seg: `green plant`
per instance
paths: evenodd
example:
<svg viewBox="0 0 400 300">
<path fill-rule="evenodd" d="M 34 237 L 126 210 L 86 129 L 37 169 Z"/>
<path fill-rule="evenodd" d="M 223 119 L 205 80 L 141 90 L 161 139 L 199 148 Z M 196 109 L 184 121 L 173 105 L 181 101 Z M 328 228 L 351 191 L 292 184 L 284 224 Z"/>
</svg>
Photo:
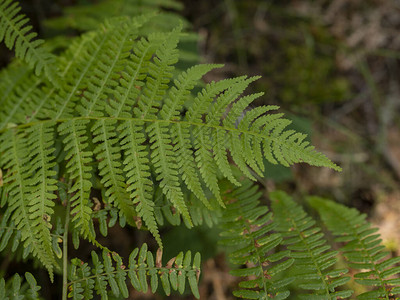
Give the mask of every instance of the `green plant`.
<svg viewBox="0 0 400 300">
<path fill-rule="evenodd" d="M 128 297 L 127 278 L 135 290 L 147 292 L 149 278 L 151 291 L 155 293 L 160 285 L 167 296 L 174 290 L 184 293 L 187 279 L 192 294 L 199 299 L 200 255 L 182 252 L 164 264 L 162 260 L 163 245 L 158 225 L 166 221 L 174 225 L 183 221 L 190 228 L 203 222 L 228 224 L 227 243 L 235 245 L 247 242 L 235 255 L 238 264 L 256 264 L 249 269 L 234 271 L 236 275 L 256 275 L 257 279 L 244 281 L 237 296 L 255 299 L 283 299 L 289 296 L 289 290 L 281 290 L 293 282 L 299 274 L 280 278 L 283 271 L 302 263 L 299 257 L 307 254 L 290 235 L 282 208 L 276 207 L 276 221 L 265 206 L 258 208 L 257 187 L 247 181 L 240 187 L 243 176 L 255 181 L 255 176 L 263 176 L 263 160 L 287 166 L 298 162 L 341 169 L 305 141 L 305 135 L 285 128 L 291 123 L 275 111 L 277 106 L 262 106 L 249 109 L 249 105 L 262 94 L 241 95 L 250 83 L 259 78 L 243 76 L 209 83 L 193 97 L 192 92 L 204 74 L 222 65 L 197 65 L 180 72 L 174 68 L 179 60 L 178 44 L 182 35 L 182 25 L 167 32 L 148 31 L 148 26 L 160 17 L 151 13 L 134 17 L 117 17 L 108 19 L 94 29 L 74 39 L 63 53 L 57 56 L 51 54 L 37 42 L 32 42 L 26 18 L 19 14 L 16 1 L 0 0 L 1 20 L 0 36 L 35 72 L 17 59 L 1 72 L 0 129 L 0 186 L 1 198 L 0 251 L 14 251 L 17 259 L 31 259 L 47 269 L 52 282 L 55 274 L 63 276 L 62 298 L 91 299 L 95 292 L 105 299 L 109 297 Z M 122 256 L 99 243 L 98 232 L 109 237 L 108 229 L 116 224 L 147 230 L 152 234 L 159 248 L 154 258 L 146 243 L 131 252 L 127 264 Z M 20 296 L 36 300 L 39 289 L 34 276 L 27 271 L 24 284 L 19 274 L 8 280 L 0 279 L 0 298 Z M 322 285 L 331 297 L 347 296 L 351 293 L 331 291 L 345 283 L 340 277 L 342 270 L 317 275 L 311 269 L 308 275 L 312 281 L 301 283 L 307 289 L 316 290 L 314 299 L 328 299 L 319 292 L 321 275 L 339 279 L 325 280 Z M 83 239 L 101 249 L 101 255 L 93 251 L 89 260 L 69 259 L 68 236 L 78 250 Z M 297 216 L 305 217 L 300 207 L 295 207 L 286 199 L 301 237 L 305 229 Z M 333 252 L 327 252 L 327 258 L 315 265 L 322 270 L 334 264 Z M 379 284 L 398 283 L 383 281 L 385 277 L 396 273 L 398 269 L 388 269 Z M 19 51 L 38 53 L 40 60 L 30 55 L 19 55 Z M 379 266 L 383 270 L 398 261 L 391 260 Z M 318 245 L 326 242 L 312 229 Z M 274 264 L 267 274 L 264 270 L 267 260 Z M 381 287 L 385 300 L 393 292 Z M 221 191 L 227 184 L 232 192 Z M 255 291 L 259 286 L 264 292 Z"/>
</svg>

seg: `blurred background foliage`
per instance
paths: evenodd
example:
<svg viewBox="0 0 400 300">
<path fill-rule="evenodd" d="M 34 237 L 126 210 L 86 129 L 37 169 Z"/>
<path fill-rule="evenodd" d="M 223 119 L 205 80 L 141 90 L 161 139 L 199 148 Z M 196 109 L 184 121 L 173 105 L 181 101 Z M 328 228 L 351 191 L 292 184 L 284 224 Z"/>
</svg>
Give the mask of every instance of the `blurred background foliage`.
<svg viewBox="0 0 400 300">
<path fill-rule="evenodd" d="M 21 0 L 21 5 L 41 37 L 52 40 L 51 46 L 57 51 L 65 46 L 66 40 L 56 38 L 61 33 L 71 37 L 90 29 L 90 23 L 97 24 L 103 16 L 118 15 L 126 2 L 134 3 L 138 9 L 123 12 L 133 15 L 147 12 L 156 8 L 164 11 L 164 21 L 153 26 L 170 27 L 179 19 L 188 31 L 196 33 L 187 35 L 182 45 L 187 64 L 202 62 L 225 63 L 225 67 L 206 76 L 207 81 L 246 74 L 263 76 L 252 87 L 253 91 L 267 93 L 255 105 L 278 104 L 293 122 L 292 127 L 309 135 L 313 144 L 343 168 L 342 173 L 299 165 L 290 169 L 266 163 L 266 178 L 259 183 L 269 191 L 279 188 L 298 196 L 312 194 L 328 197 L 358 209 L 368 214 L 375 225 L 379 226 L 386 245 L 400 256 L 400 234 L 398 230 L 400 223 L 400 87 L 400 4 L 395 0 L 223 0 L 219 1 L 163 0 L 113 0 L 115 11 L 105 10 L 103 4 L 111 1 L 89 0 Z M 202 251 L 204 255 L 203 279 L 200 292 L 208 299 L 232 299 L 231 292 L 236 280 L 227 274 L 227 267 L 216 245 L 218 231 L 204 225 L 189 231 L 182 225 L 172 229 L 165 228 L 163 234 L 168 255 L 179 250 Z M 147 235 L 113 228 L 122 239 L 110 242 L 126 248 L 129 242 L 136 244 L 147 239 Z M 0 67 L 6 66 L 13 54 L 0 44 Z M 75 10 L 76 5 L 86 5 L 84 10 Z"/>
</svg>

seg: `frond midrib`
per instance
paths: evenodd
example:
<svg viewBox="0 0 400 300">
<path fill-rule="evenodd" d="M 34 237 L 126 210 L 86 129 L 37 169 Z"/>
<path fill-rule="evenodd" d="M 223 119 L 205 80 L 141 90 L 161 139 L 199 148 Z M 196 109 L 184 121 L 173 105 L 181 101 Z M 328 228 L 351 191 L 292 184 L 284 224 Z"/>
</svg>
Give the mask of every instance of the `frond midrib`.
<svg viewBox="0 0 400 300">
<path fill-rule="evenodd" d="M 295 231 L 300 238 L 302 243 L 307 249 L 307 253 L 309 254 L 309 258 L 311 258 L 313 264 L 316 269 L 319 276 L 325 287 L 326 296 L 330 296 L 331 295 L 329 289 L 329 284 L 325 279 L 322 271 L 319 264 L 317 263 L 315 255 L 313 255 L 312 250 L 309 246 L 309 243 L 306 242 L 302 232 L 299 228 L 296 222 L 291 218 L 290 223 L 291 221 L 292 226 L 295 230 Z"/>
<path fill-rule="evenodd" d="M 338 218 L 347 225 L 347 228 L 350 228 L 352 233 L 353 237 L 355 237 L 360 246 L 362 246 L 362 250 L 358 250 L 363 253 L 369 260 L 369 264 L 370 262 L 372 266 L 371 271 L 373 271 L 377 274 L 379 278 L 378 278 L 381 284 L 381 287 L 385 287 L 385 282 L 384 278 L 382 278 L 381 274 L 382 272 L 377 269 L 377 262 L 371 256 L 368 252 L 368 249 L 365 244 L 362 237 L 360 237 L 360 235 L 351 223 L 350 223 L 346 217 L 338 214 Z M 386 288 L 383 289 L 384 293 L 385 291 L 385 296 L 387 300 L 389 300 L 389 296 L 390 296 Z M 346 252 L 342 250 L 341 250 L 341 252 Z"/>
<path fill-rule="evenodd" d="M 28 128 L 42 123 L 44 124 L 54 122 L 58 123 L 62 123 L 70 121 L 87 120 L 93 120 L 104 121 L 108 120 L 127 121 L 134 121 L 152 123 L 163 123 L 172 124 L 177 123 L 185 125 L 215 129 L 225 130 L 231 132 L 236 132 L 239 134 L 246 134 L 255 136 L 261 138 L 265 138 L 267 134 L 263 133 L 258 133 L 254 131 L 244 130 L 236 128 L 210 124 L 206 123 L 201 123 L 182 120 L 174 120 L 152 119 L 146 119 L 131 117 L 132 118 L 120 117 L 113 117 L 105 116 L 107 117 L 84 116 L 77 116 L 79 117 L 66 118 L 54 120 L 41 120 L 18 125 L 11 128 L 13 129 L 19 129 Z M 276 140 L 279 140 L 279 138 L 270 135 L 266 137 Z M 0 135 L 6 131 L 10 128 L 4 128 L 0 130 Z"/>
</svg>

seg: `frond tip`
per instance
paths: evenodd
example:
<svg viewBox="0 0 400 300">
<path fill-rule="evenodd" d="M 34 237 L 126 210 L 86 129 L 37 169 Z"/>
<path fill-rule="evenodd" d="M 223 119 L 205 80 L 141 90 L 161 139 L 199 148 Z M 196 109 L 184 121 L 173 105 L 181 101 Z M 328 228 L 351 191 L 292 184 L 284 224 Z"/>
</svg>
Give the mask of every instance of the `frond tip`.
<svg viewBox="0 0 400 300">
<path fill-rule="evenodd" d="M 100 295 L 102 299 L 108 299 L 108 287 L 110 287 L 112 294 L 117 297 L 121 295 L 125 298 L 129 298 L 129 292 L 126 283 L 126 277 L 128 276 L 132 285 L 135 290 L 145 293 L 149 290 L 149 286 L 153 294 L 157 289 L 160 281 L 163 289 L 168 297 L 171 293 L 171 288 L 181 294 L 185 291 L 186 280 L 187 280 L 193 295 L 199 300 L 198 282 L 200 274 L 200 254 L 196 253 L 192 262 L 192 256 L 190 250 L 185 254 L 182 252 L 168 261 L 167 265 L 162 266 L 162 252 L 160 248 L 157 252 L 156 260 L 154 259 L 153 254 L 147 250 L 147 244 L 143 244 L 142 248 L 137 248 L 130 254 L 128 267 L 124 265 L 121 258 L 118 254 L 105 251 L 102 254 L 102 259 L 93 251 L 92 255 L 93 269 L 87 264 L 78 259 L 73 259 L 69 274 L 69 297 L 76 299 L 93 299 L 93 289 Z"/>
</svg>

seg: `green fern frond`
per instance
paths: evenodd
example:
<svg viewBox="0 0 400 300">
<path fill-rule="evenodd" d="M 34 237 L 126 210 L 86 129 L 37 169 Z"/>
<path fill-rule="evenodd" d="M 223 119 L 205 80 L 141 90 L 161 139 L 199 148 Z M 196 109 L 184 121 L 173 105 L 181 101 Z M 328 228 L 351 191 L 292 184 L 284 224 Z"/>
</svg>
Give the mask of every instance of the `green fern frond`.
<svg viewBox="0 0 400 300">
<path fill-rule="evenodd" d="M 282 243 L 282 236 L 278 233 L 273 233 L 276 224 L 272 222 L 272 215 L 267 206 L 260 206 L 258 201 L 260 194 L 257 190 L 257 186 L 253 186 L 248 180 L 242 187 L 236 189 L 227 196 L 227 208 L 223 212 L 220 225 L 223 230 L 221 234 L 221 244 L 230 249 L 234 249 L 229 255 L 229 260 L 233 263 L 239 265 L 246 265 L 246 267 L 231 271 L 231 274 L 242 277 L 255 276 L 255 279 L 248 279 L 239 283 L 240 290 L 234 291 L 234 296 L 247 299 L 286 299 L 290 293 L 284 288 L 294 280 L 294 278 L 288 277 L 280 279 L 279 274 L 289 268 L 293 263 L 295 259 L 290 258 L 290 251 L 286 250 L 273 253 L 274 249 Z"/>
<path fill-rule="evenodd" d="M 10 95 L 8 95 L 7 99 L 2 106 L 0 110 L 0 130 L 6 128 L 9 123 L 25 123 L 27 115 L 25 110 L 34 92 L 42 81 L 38 78 L 32 75 L 31 75 L 18 85 Z"/>
<path fill-rule="evenodd" d="M 168 297 L 172 289 L 181 293 L 185 292 L 186 279 L 193 294 L 197 299 L 200 297 L 197 284 L 200 276 L 200 254 L 197 252 L 192 261 L 191 251 L 189 251 L 185 254 L 182 252 L 168 262 L 166 266 L 162 266 L 162 251 L 158 250 L 156 260 L 150 251 L 147 251 L 147 245 L 143 244 L 142 248 L 137 248 L 130 254 L 128 266 L 124 265 L 121 258 L 114 252 L 111 256 L 109 252 L 104 251 L 101 260 L 96 253 L 92 252 L 93 269 L 87 264 L 78 259 L 73 259 L 69 274 L 69 297 L 76 299 L 93 299 L 93 289 L 103 299 L 107 299 L 110 292 L 116 297 L 120 295 L 125 298 L 129 298 L 129 294 L 126 282 L 127 277 L 129 277 L 131 284 L 135 290 L 146 293 L 149 287 L 153 293 L 157 290 L 160 281 L 163 289 Z"/>
<path fill-rule="evenodd" d="M 32 27 L 31 25 L 26 26 L 30 19 L 19 13 L 20 8 L 17 2 L 10 0 L 0 0 L 0 42 L 4 41 L 6 46 L 10 49 L 15 48 L 15 56 L 25 61 L 30 67 L 35 69 L 35 74 L 39 75 L 43 70 L 49 80 L 58 86 L 58 80 L 54 68 L 54 56 L 46 51 L 43 47 L 39 47 L 43 44 L 43 40 L 38 39 L 34 40 L 36 38 L 37 34 L 31 31 Z"/>
<path fill-rule="evenodd" d="M 270 193 L 274 217 L 274 221 L 278 224 L 276 229 L 284 238 L 283 243 L 291 252 L 291 257 L 295 259 L 292 269 L 292 274 L 297 279 L 296 286 L 306 290 L 312 290 L 312 293 L 298 295 L 299 299 L 337 299 L 350 297 L 353 292 L 349 290 L 337 290 L 337 288 L 343 285 L 350 280 L 350 277 L 341 275 L 348 273 L 348 269 L 335 269 L 331 268 L 337 263 L 336 256 L 338 251 L 332 251 L 319 227 L 315 227 L 315 221 L 305 213 L 303 209 L 292 200 L 290 196 L 280 191 Z"/>
<path fill-rule="evenodd" d="M 26 282 L 22 282 L 21 278 L 17 273 L 10 279 L 6 282 L 3 277 L 0 280 L 0 299 L 5 300 L 15 299 L 19 299 L 36 300 L 40 298 L 38 292 L 40 291 L 41 287 L 37 285 L 37 282 L 34 276 L 30 273 L 26 271 L 25 276 Z"/>
<path fill-rule="evenodd" d="M 150 232 L 152 233 L 161 247 L 162 244 L 155 219 L 154 212 L 154 204 L 152 196 L 153 190 L 153 183 L 150 178 L 149 160 L 147 156 L 147 147 L 144 145 L 145 137 L 142 131 L 142 122 L 127 121 L 122 123 L 119 128 L 121 132 L 121 147 L 124 151 L 125 155 L 124 165 L 127 178 L 127 191 L 131 193 L 130 197 L 133 201 L 139 216 L 143 219 Z"/>
<path fill-rule="evenodd" d="M 400 280 L 398 276 L 400 273 L 400 267 L 396 266 L 400 261 L 400 257 L 390 258 L 386 258 L 389 254 L 381 243 L 380 235 L 376 234 L 377 228 L 371 228 L 371 224 L 366 221 L 366 215 L 359 212 L 355 209 L 346 207 L 330 200 L 317 197 L 309 197 L 308 202 L 317 210 L 326 226 L 336 237 L 335 241 L 346 244 L 340 250 L 351 268 L 361 271 L 354 275 L 355 281 L 362 285 L 374 287 L 373 290 L 358 295 L 358 299 L 392 299 L 400 296 Z"/>
<path fill-rule="evenodd" d="M 30 73 L 29 69 L 22 65 L 18 62 L 13 62 L 9 64 L 6 68 L 2 68 L 0 75 L 0 106 L 2 107 L 10 95 Z"/>
<path fill-rule="evenodd" d="M 109 203 L 114 204 L 119 208 L 122 215 L 129 221 L 135 213 L 133 205 L 126 190 L 127 186 L 125 182 L 125 178 L 123 171 L 121 157 L 121 150 L 116 132 L 116 120 L 103 120 L 96 121 L 94 125 L 91 129 L 94 135 L 93 143 L 97 144 L 93 152 L 99 162 L 98 167 L 101 178 L 101 182 L 105 188 L 105 195 Z"/>
<path fill-rule="evenodd" d="M 86 34 L 75 42 L 60 59 L 63 83 L 58 91 L 40 79 L 33 88 L 32 105 L 27 105 L 28 99 L 17 99 L 22 102 L 0 130 L 1 137 L 7 140 L 13 123 L 30 135 L 39 125 L 57 132 L 59 154 L 55 168 L 60 171 L 60 181 L 71 182 L 70 196 L 72 221 L 82 235 L 94 242 L 92 204 L 90 198 L 93 183 L 100 182 L 96 188 L 102 189 L 103 201 L 118 208 L 123 219 L 133 224 L 135 217 L 142 219 L 161 247 L 154 207 L 154 184 L 159 185 L 168 200 L 183 218 L 187 225 L 192 226 L 191 215 L 183 191 L 190 190 L 209 208 L 209 191 L 224 206 L 220 195 L 219 178 L 221 174 L 235 184 L 240 184 L 228 161 L 233 160 L 246 177 L 254 179 L 253 171 L 261 175 L 263 170 L 263 157 L 275 163 L 290 164 L 303 161 L 313 164 L 337 168 L 334 164 L 303 141 L 304 136 L 284 128 L 290 123 L 278 114 L 268 114 L 275 106 L 261 107 L 247 110 L 248 105 L 262 94 L 241 96 L 247 86 L 258 78 L 246 76 L 209 83 L 202 89 L 192 103 L 188 97 L 198 79 L 208 71 L 220 65 L 199 65 L 179 74 L 172 85 L 173 71 L 178 59 L 177 45 L 179 41 L 181 26 L 167 34 L 153 34 L 146 38 L 136 38 L 136 32 L 142 24 L 140 20 L 115 19 L 105 23 L 99 31 Z M 53 190 L 47 190 L 44 195 L 51 195 Z M 0 160 L 0 167 L 5 170 L 4 165 Z M 24 107 L 35 112 L 28 112 Z"/>
<path fill-rule="evenodd" d="M 49 146 L 49 141 L 43 142 L 43 140 L 38 141 L 39 147 L 32 147 L 32 143 L 26 136 L 26 132 L 18 132 L 14 129 L 8 131 L 1 136 L 0 151 L 2 154 L 0 161 L 0 165 L 6 169 L 9 169 L 4 180 L 7 196 L 7 209 L 15 226 L 21 233 L 21 241 L 24 242 L 24 246 L 30 250 L 33 256 L 38 258 L 48 270 L 51 280 L 53 280 L 53 269 L 56 264 L 51 245 L 49 228 L 47 222 L 47 216 L 51 216 L 53 206 L 51 192 L 55 189 L 52 187 L 53 181 L 49 178 L 53 173 L 48 171 L 48 167 L 41 169 L 42 164 L 51 160 L 49 149 L 44 149 Z M 32 159 L 36 161 L 35 165 L 26 164 Z M 41 178 L 45 180 L 45 183 L 40 182 Z M 45 131 L 38 134 L 46 135 Z M 36 170 L 36 176 L 31 177 Z M 45 198 L 40 198 L 41 194 Z"/>
<path fill-rule="evenodd" d="M 194 226 L 199 226 L 204 224 L 211 228 L 218 223 L 221 216 L 221 207 L 215 198 L 208 200 L 207 206 L 194 194 L 188 191 L 184 191 L 184 200 L 188 208 L 190 217 Z M 187 228 L 191 228 L 191 226 L 171 204 L 162 193 L 161 189 L 157 189 L 153 197 L 155 201 L 154 211 L 157 223 L 161 226 L 163 226 L 168 223 L 174 226 L 179 226 L 183 222 Z"/>
<path fill-rule="evenodd" d="M 148 67 L 151 59 L 157 49 L 162 46 L 165 36 L 153 33 L 147 38 L 142 37 L 132 45 L 132 52 L 129 59 L 126 63 L 125 68 L 121 73 L 121 78 L 119 84 L 115 87 L 113 92 L 115 99 L 110 99 L 109 106 L 106 108 L 109 115 L 116 117 L 131 117 L 133 108 L 137 105 L 138 97 L 143 86 L 146 78 L 149 71 Z"/>
<path fill-rule="evenodd" d="M 154 60 L 149 64 L 148 75 L 146 78 L 146 83 L 143 87 L 143 90 L 141 96 L 141 101 L 138 102 L 138 108 L 134 111 L 137 118 L 147 119 L 150 118 L 155 118 L 162 103 L 163 97 L 168 88 L 168 85 L 173 75 L 174 66 L 178 61 L 179 53 L 177 47 L 181 30 L 181 26 L 174 30 L 165 38 L 161 47 L 156 50 Z"/>
<path fill-rule="evenodd" d="M 92 169 L 90 165 L 92 154 L 88 149 L 88 141 L 87 130 L 88 120 L 72 120 L 68 122 L 61 123 L 58 128 L 59 134 L 64 137 L 63 141 L 65 145 L 64 150 L 67 153 L 65 158 L 68 162 L 66 166 L 67 175 L 69 180 L 74 180 L 74 184 L 68 192 L 73 195 L 70 200 L 71 204 L 71 214 L 75 216 L 71 220 L 76 222 L 76 226 L 78 226 L 83 237 L 93 240 L 95 239 L 91 230 L 91 217 L 92 211 L 89 204 L 92 184 L 90 180 L 92 175 Z"/>
<path fill-rule="evenodd" d="M 128 60 L 132 46 L 132 41 L 136 39 L 138 30 L 146 20 L 142 17 L 140 20 L 136 19 L 134 21 L 124 22 L 117 22 L 118 26 L 111 24 L 108 22 L 105 23 L 105 31 L 112 31 L 112 34 L 105 44 L 104 51 L 102 51 L 96 66 L 93 71 L 89 82 L 87 88 L 83 94 L 81 102 L 76 109 L 81 116 L 103 116 L 105 103 L 106 94 L 112 92 L 112 87 L 118 85 L 117 79 L 120 79 L 120 73 L 124 68 Z"/>
</svg>

